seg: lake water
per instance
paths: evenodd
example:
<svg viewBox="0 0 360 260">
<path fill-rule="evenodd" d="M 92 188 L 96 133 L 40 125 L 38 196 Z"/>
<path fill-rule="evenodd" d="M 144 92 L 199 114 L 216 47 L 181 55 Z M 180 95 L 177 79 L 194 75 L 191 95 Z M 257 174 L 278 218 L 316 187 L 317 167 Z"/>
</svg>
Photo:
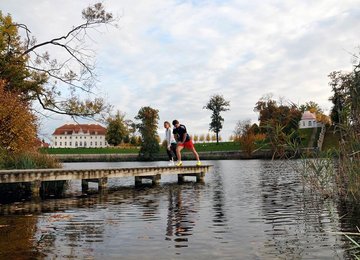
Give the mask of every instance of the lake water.
<svg viewBox="0 0 360 260">
<path fill-rule="evenodd" d="M 71 182 L 64 198 L 20 202 L 0 206 L 0 259 L 208 259 L 351 259 L 351 251 L 345 250 L 351 246 L 345 237 L 336 233 L 341 231 L 354 232 L 360 224 L 358 216 L 345 205 L 341 205 L 329 199 L 325 200 L 302 186 L 300 177 L 293 169 L 292 162 L 261 160 L 226 160 L 203 162 L 214 166 L 205 179 L 205 183 L 196 183 L 190 176 L 184 184 L 177 184 L 177 176 L 164 176 L 159 186 L 146 185 L 135 188 L 133 178 L 115 179 L 109 181 L 109 190 L 97 194 L 96 186 L 90 189 L 90 194 L 81 194 L 81 181 Z M 132 163 L 64 163 L 64 167 L 79 168 L 122 167 L 148 165 L 164 165 L 166 162 Z"/>
</svg>

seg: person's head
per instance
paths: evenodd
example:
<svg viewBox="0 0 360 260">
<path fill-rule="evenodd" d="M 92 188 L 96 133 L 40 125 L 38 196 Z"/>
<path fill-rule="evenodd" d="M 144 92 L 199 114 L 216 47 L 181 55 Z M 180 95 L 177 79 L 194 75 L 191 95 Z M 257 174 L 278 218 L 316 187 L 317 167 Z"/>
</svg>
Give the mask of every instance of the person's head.
<svg viewBox="0 0 360 260">
<path fill-rule="evenodd" d="M 180 124 L 178 120 L 173 120 L 173 122 L 172 123 L 175 128 L 179 127 Z"/>
<path fill-rule="evenodd" d="M 169 127 L 170 129 L 170 122 L 166 121 L 164 123 L 164 128 L 168 129 Z"/>
</svg>

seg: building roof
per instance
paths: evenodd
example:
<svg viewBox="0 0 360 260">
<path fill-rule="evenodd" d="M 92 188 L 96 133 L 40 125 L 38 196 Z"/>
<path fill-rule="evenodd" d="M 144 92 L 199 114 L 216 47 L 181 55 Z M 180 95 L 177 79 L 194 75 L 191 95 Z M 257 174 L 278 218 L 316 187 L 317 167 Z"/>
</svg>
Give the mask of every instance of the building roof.
<svg viewBox="0 0 360 260">
<path fill-rule="evenodd" d="M 78 132 L 88 133 L 91 135 L 105 135 L 106 133 L 106 128 L 100 125 L 96 124 L 66 124 L 56 129 L 55 130 L 53 134 L 54 135 L 70 135 L 74 133 L 80 133 Z"/>
<path fill-rule="evenodd" d="M 316 116 L 315 113 L 311 113 L 310 111 L 305 111 L 302 116 L 301 120 L 316 120 Z"/>
</svg>

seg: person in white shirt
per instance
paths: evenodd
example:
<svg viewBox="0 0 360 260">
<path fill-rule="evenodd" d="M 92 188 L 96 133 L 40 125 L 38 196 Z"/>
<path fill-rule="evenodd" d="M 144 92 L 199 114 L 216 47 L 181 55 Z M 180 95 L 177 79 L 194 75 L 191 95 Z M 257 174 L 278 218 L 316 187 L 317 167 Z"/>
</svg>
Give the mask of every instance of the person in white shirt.
<svg viewBox="0 0 360 260">
<path fill-rule="evenodd" d="M 171 124 L 167 121 L 164 122 L 165 133 L 165 137 L 167 148 L 167 154 L 169 158 L 170 162 L 169 161 L 169 166 L 175 166 L 174 159 L 177 160 L 176 154 L 176 150 L 177 144 L 174 137 L 171 127 Z"/>
</svg>

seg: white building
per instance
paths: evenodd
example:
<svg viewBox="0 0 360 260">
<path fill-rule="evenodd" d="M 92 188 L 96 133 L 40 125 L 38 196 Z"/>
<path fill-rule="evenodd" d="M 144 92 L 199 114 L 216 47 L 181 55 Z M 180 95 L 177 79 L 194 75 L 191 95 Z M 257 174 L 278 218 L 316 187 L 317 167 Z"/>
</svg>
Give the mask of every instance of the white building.
<svg viewBox="0 0 360 260">
<path fill-rule="evenodd" d="M 305 111 L 303 114 L 301 119 L 299 123 L 299 127 L 300 129 L 307 128 L 313 128 L 322 127 L 323 124 L 319 122 L 317 122 L 315 113 L 311 113 L 310 111 Z"/>
<path fill-rule="evenodd" d="M 106 128 L 100 125 L 96 124 L 66 124 L 56 129 L 52 135 L 52 148 L 66 148 L 89 147 L 97 148 L 102 147 L 107 147 L 108 145 L 105 139 L 106 132 Z"/>
</svg>

